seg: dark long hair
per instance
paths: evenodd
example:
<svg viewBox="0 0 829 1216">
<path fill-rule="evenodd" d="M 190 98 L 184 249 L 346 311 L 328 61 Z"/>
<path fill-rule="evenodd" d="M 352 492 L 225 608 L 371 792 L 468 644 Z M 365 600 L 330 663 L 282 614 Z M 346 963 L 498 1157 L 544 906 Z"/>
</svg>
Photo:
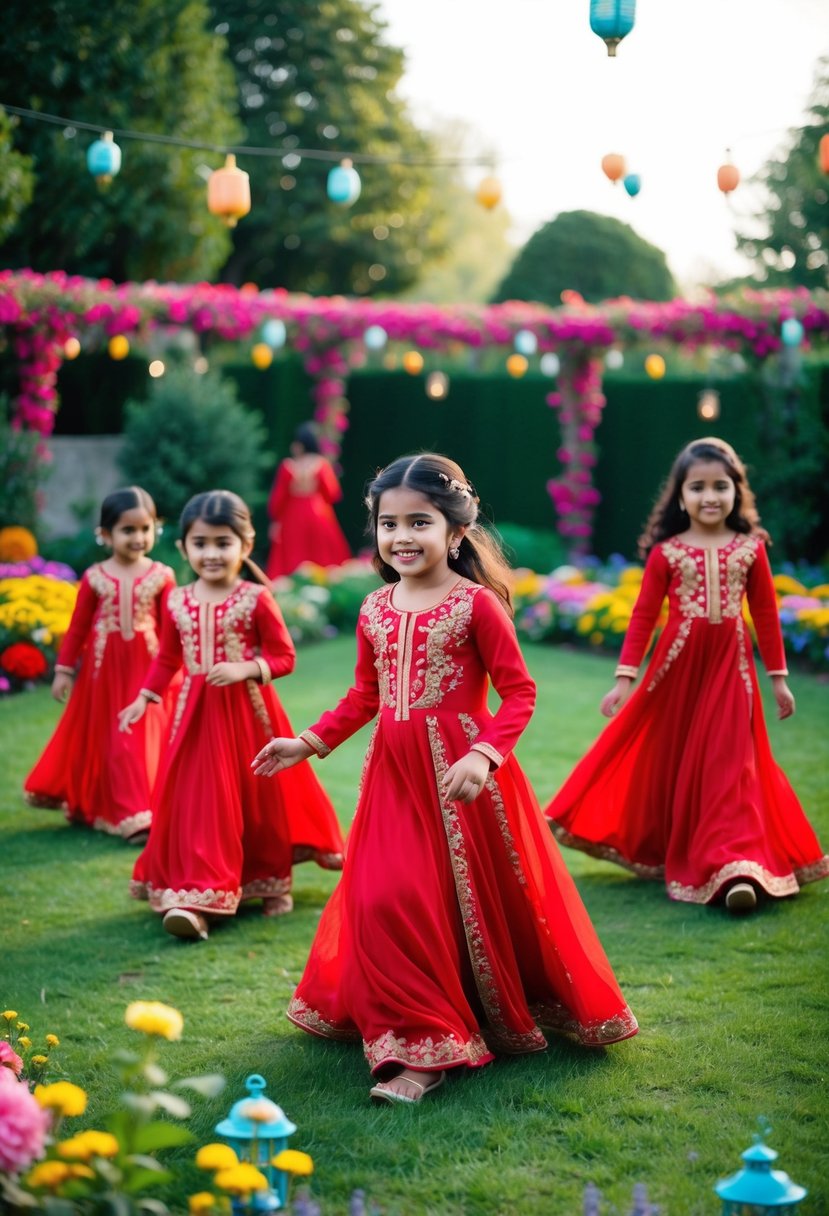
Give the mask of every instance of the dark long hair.
<svg viewBox="0 0 829 1216">
<path fill-rule="evenodd" d="M 316 454 L 320 454 L 319 436 L 316 428 L 312 423 L 306 422 L 299 425 L 294 432 L 292 440 L 292 444 L 298 444 L 303 448 L 305 453 Z"/>
<path fill-rule="evenodd" d="M 99 529 L 111 532 L 125 512 L 138 508 L 145 509 L 156 527 L 158 523 L 156 506 L 151 496 L 142 488 L 137 485 L 116 489 L 106 496 L 101 505 L 99 517 Z"/>
<path fill-rule="evenodd" d="M 739 533 L 758 534 L 769 543 L 768 531 L 761 527 L 754 494 L 749 484 L 744 464 L 728 443 L 716 437 L 706 437 L 690 443 L 678 454 L 639 540 L 639 553 L 642 558 L 646 558 L 651 549 L 663 540 L 682 532 L 688 527 L 688 515 L 681 510 L 679 503 L 682 486 L 692 465 L 697 462 L 721 462 L 735 486 L 735 500 L 733 508 L 725 522 L 728 527 Z"/>
<path fill-rule="evenodd" d="M 496 540 L 478 521 L 479 498 L 459 465 L 444 455 L 433 453 L 423 453 L 399 458 L 378 473 L 368 487 L 366 501 L 369 514 L 367 531 L 374 543 L 373 565 L 385 582 L 399 582 L 399 574 L 382 560 L 377 545 L 379 502 L 383 491 L 404 487 L 423 494 L 446 519 L 451 528 L 465 526 L 467 530 L 459 543 L 459 557 L 448 557 L 449 567 L 461 576 L 491 589 L 498 597 L 511 616 L 510 569 Z"/>
<path fill-rule="evenodd" d="M 199 520 L 214 526 L 227 526 L 244 542 L 254 543 L 255 534 L 249 509 L 243 500 L 233 492 L 225 490 L 215 490 L 197 494 L 186 503 L 180 518 L 180 539 L 183 546 L 190 529 Z M 270 589 L 271 584 L 265 573 L 250 557 L 245 557 L 242 563 L 252 580 Z"/>
</svg>

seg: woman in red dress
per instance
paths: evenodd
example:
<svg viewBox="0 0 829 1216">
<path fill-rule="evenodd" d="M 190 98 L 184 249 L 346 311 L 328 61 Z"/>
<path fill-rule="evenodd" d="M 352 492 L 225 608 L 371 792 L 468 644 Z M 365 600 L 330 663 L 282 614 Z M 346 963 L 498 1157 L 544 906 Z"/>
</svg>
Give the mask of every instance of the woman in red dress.
<svg viewBox="0 0 829 1216">
<path fill-rule="evenodd" d="M 63 810 L 69 819 L 137 843 L 144 843 L 151 821 L 150 792 L 156 774 L 167 715 L 156 707 L 131 739 L 118 732 L 117 713 L 124 703 L 136 695 L 148 664 L 157 651 L 160 614 L 175 580 L 171 569 L 148 558 L 157 533 L 156 508 L 150 496 L 138 486 L 113 491 L 102 503 L 97 539 L 111 548 L 110 557 L 84 572 L 70 625 L 59 649 L 52 689 L 56 701 L 69 700 L 51 740 L 24 784 L 25 798 L 30 805 Z"/>
<path fill-rule="evenodd" d="M 829 876 L 829 863 L 789 783 L 771 754 L 743 604 L 747 598 L 761 656 L 771 679 L 780 719 L 794 712 L 771 573 L 762 531 L 743 465 L 726 442 L 708 438 L 691 443 L 679 454 L 640 544 L 648 562 L 623 646 L 614 686 L 600 704 L 605 717 L 616 715 L 546 809 L 559 842 L 624 866 L 643 878 L 664 879 L 670 899 L 705 904 L 722 899 L 731 912 L 753 910 L 759 893 L 774 897 L 795 895 L 802 883 Z M 640 687 L 631 691 L 666 596 L 670 613 Z"/>
<path fill-rule="evenodd" d="M 292 910 L 291 871 L 293 863 L 311 858 L 327 869 L 342 867 L 343 838 L 331 803 L 308 764 L 269 787 L 255 780 L 246 758 L 269 737 L 291 728 L 270 681 L 293 670 L 296 650 L 263 573 L 249 560 L 254 538 L 248 507 L 233 493 L 218 491 L 197 495 L 185 507 L 181 521 L 181 543 L 197 581 L 171 593 L 163 616 L 160 652 L 146 675 L 139 695 L 120 715 L 121 729 L 128 733 L 183 665 L 184 677 L 153 802 L 154 820 L 149 842 L 135 865 L 131 893 L 164 917 L 164 929 L 177 937 L 206 939 L 211 920 L 233 915 L 241 901 L 261 897 L 265 915 L 277 916 Z M 257 582 L 240 578 L 244 564 Z"/>
<path fill-rule="evenodd" d="M 315 754 L 322 757 L 380 712 L 365 763 L 342 879 L 324 911 L 305 971 L 287 1014 L 306 1031 L 336 1039 L 360 1039 L 375 1078 L 372 1097 L 389 1102 L 414 1102 L 443 1082 L 446 1070 L 484 1066 L 496 1051 L 519 1053 L 545 1049 L 544 1029 L 564 1033 L 591 1047 L 632 1036 L 638 1028 L 512 749 L 531 715 L 536 695 L 509 618 L 508 569 L 488 534 L 476 523 L 478 500 L 459 467 L 444 456 L 426 454 L 397 460 L 374 479 L 369 498 L 376 542 L 375 566 L 387 584 L 367 597 L 359 617 L 356 681 L 339 705 L 296 739 L 274 739 L 254 759 L 255 771 L 269 776 Z M 502 701 L 494 716 L 486 705 L 490 678 Z"/>
<path fill-rule="evenodd" d="M 271 546 L 266 569 L 269 579 L 290 574 L 306 561 L 323 567 L 340 565 L 349 560 L 351 552 L 332 507 L 342 496 L 339 484 L 330 463 L 320 453 L 316 432 L 310 424 L 302 424 L 296 431 L 290 449 L 292 455 L 279 465 L 268 502 L 268 514 L 271 521 L 269 532 Z"/>
</svg>

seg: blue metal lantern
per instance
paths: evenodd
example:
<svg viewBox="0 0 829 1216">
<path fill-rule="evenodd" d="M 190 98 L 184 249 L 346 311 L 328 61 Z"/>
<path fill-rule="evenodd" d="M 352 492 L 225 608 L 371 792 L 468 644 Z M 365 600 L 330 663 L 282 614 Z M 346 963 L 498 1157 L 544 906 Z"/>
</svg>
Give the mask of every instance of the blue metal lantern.
<svg viewBox="0 0 829 1216">
<path fill-rule="evenodd" d="M 639 174 L 629 173 L 623 179 L 623 186 L 630 197 L 636 197 L 640 191 L 641 187 L 641 178 Z"/>
<path fill-rule="evenodd" d="M 279 349 L 285 344 L 287 337 L 287 332 L 285 323 L 281 320 L 276 318 L 269 318 L 263 323 L 261 331 L 262 338 L 265 343 L 274 350 Z"/>
<path fill-rule="evenodd" d="M 107 185 L 120 170 L 121 166 L 121 149 L 114 141 L 113 133 L 109 131 L 103 133 L 102 137 L 91 144 L 87 151 L 87 166 L 89 171 L 95 178 L 99 185 Z"/>
<path fill-rule="evenodd" d="M 514 345 L 516 352 L 526 357 L 532 357 L 537 352 L 538 342 L 536 334 L 531 331 L 526 329 L 521 329 L 515 334 L 514 341 Z"/>
<path fill-rule="evenodd" d="M 799 346 L 803 340 L 804 334 L 804 328 L 800 320 L 794 317 L 784 319 L 781 325 L 781 339 L 784 345 L 791 348 L 795 348 Z"/>
<path fill-rule="evenodd" d="M 215 1130 L 236 1152 L 240 1160 L 248 1162 L 265 1174 L 269 1182 L 269 1192 L 255 1195 L 253 1205 L 257 1211 L 270 1211 L 284 1208 L 287 1202 L 289 1175 L 271 1165 L 272 1158 L 287 1147 L 288 1138 L 298 1129 L 285 1115 L 281 1108 L 264 1095 L 266 1081 L 260 1074 L 252 1074 L 246 1079 L 245 1086 L 249 1095 L 234 1104 L 228 1117 L 216 1125 Z"/>
<path fill-rule="evenodd" d="M 590 27 L 606 43 L 609 56 L 615 57 L 618 44 L 633 28 L 635 20 L 635 0 L 591 0 L 590 9 Z"/>
<path fill-rule="evenodd" d="M 330 170 L 327 179 L 327 193 L 330 200 L 338 205 L 351 206 L 359 197 L 361 190 L 361 180 L 351 161 L 346 159 Z"/>
<path fill-rule="evenodd" d="M 747 1166 L 732 1176 L 717 1183 L 713 1189 L 723 1202 L 723 1216 L 768 1216 L 772 1214 L 793 1212 L 808 1193 L 805 1188 L 792 1182 L 785 1172 L 770 1168 L 779 1154 L 763 1144 L 760 1136 L 756 1134 L 754 1144 L 740 1155 Z"/>
<path fill-rule="evenodd" d="M 372 325 L 367 327 L 363 335 L 363 340 L 367 349 L 371 351 L 380 351 L 386 344 L 388 339 L 388 335 L 385 329 L 379 325 Z"/>
</svg>

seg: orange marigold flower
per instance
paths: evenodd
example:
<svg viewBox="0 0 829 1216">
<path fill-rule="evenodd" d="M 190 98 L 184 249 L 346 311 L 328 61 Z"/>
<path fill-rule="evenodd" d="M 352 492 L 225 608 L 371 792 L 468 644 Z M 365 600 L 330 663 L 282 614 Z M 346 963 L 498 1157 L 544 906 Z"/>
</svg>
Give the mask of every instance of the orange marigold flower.
<svg viewBox="0 0 829 1216">
<path fill-rule="evenodd" d="M 41 1107 L 55 1110 L 66 1116 L 76 1116 L 81 1114 L 85 1111 L 87 1103 L 87 1094 L 83 1089 L 69 1082 L 58 1082 L 45 1086 L 37 1085 L 33 1094 Z"/>
</svg>

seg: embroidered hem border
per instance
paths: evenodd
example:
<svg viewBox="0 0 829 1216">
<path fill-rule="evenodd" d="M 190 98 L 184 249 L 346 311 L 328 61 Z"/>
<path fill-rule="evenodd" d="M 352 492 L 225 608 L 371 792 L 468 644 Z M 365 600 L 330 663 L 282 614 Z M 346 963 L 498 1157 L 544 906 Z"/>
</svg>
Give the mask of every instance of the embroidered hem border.
<svg viewBox="0 0 829 1216">
<path fill-rule="evenodd" d="M 23 793 L 24 802 L 29 806 L 41 809 L 58 810 L 68 813 L 69 810 L 67 800 L 39 794 L 33 791 L 24 790 Z"/>
<path fill-rule="evenodd" d="M 126 839 L 138 832 L 147 830 L 151 827 L 152 813 L 149 809 L 124 818 L 119 823 L 114 823 L 99 817 L 93 821 L 93 828 L 111 835 Z"/>
<path fill-rule="evenodd" d="M 572 834 L 554 820 L 547 818 L 556 841 L 563 846 L 576 849 L 596 858 L 619 865 L 641 878 L 650 879 L 660 879 L 664 877 L 664 865 L 650 866 L 630 861 L 613 848 Z"/>
<path fill-rule="evenodd" d="M 706 904 L 715 898 L 725 884 L 740 879 L 747 879 L 753 881 L 772 897 L 779 898 L 797 894 L 803 884 L 829 877 L 829 855 L 824 855 L 821 859 L 805 867 L 799 868 L 786 875 L 774 875 L 758 863 L 750 861 L 734 861 L 721 868 L 700 888 L 673 882 L 667 883 L 667 890 L 671 899 L 682 902 Z"/>
<path fill-rule="evenodd" d="M 234 915 L 239 903 L 247 899 L 260 898 L 289 893 L 291 888 L 291 878 L 287 877 L 255 880 L 233 891 L 191 888 L 178 890 L 154 888 L 152 884 L 131 880 L 129 888 L 130 895 L 134 898 L 148 901 L 154 912 L 164 913 L 173 908 L 185 908 L 217 915 Z"/>
<path fill-rule="evenodd" d="M 342 853 L 329 853 L 314 849 L 311 845 L 294 845 L 292 853 L 293 864 L 298 864 L 307 861 L 313 861 L 323 869 L 337 871 L 342 870 L 344 858 Z"/>
</svg>

